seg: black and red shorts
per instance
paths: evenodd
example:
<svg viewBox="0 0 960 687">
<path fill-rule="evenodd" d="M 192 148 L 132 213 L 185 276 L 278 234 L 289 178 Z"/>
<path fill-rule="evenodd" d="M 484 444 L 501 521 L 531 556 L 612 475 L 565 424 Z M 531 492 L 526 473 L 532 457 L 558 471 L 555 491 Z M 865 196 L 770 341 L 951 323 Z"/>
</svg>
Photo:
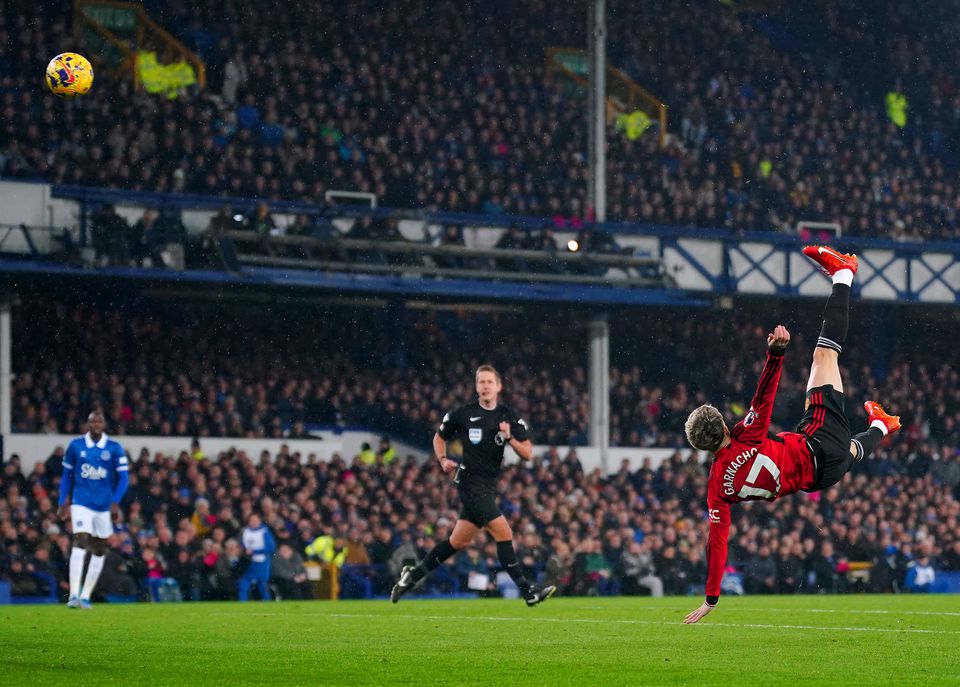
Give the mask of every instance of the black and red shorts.
<svg viewBox="0 0 960 687">
<path fill-rule="evenodd" d="M 850 468 L 854 459 L 850 451 L 851 433 L 844 409 L 844 395 L 831 385 L 825 385 L 808 390 L 806 397 L 806 410 L 797 428 L 797 432 L 806 436 L 815 455 L 817 466 L 815 486 L 811 491 L 817 491 L 836 484 Z"/>
</svg>

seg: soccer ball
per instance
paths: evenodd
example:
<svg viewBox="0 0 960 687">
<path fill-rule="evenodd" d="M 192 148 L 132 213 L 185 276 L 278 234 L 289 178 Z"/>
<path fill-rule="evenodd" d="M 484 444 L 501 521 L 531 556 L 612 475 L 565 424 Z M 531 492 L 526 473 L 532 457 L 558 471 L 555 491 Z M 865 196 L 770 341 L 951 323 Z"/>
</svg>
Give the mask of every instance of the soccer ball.
<svg viewBox="0 0 960 687">
<path fill-rule="evenodd" d="M 46 69 L 46 79 L 48 87 L 55 95 L 65 98 L 70 98 L 82 95 L 89 91 L 92 85 L 94 77 L 92 65 L 85 57 L 77 53 L 67 52 L 56 56 L 49 63 Z"/>
</svg>

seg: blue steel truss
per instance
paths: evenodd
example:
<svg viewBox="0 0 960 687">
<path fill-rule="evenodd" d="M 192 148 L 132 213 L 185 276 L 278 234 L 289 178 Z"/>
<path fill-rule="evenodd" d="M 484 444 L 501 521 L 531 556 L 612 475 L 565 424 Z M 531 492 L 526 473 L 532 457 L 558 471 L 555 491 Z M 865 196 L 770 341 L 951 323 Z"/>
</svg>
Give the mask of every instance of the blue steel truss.
<svg viewBox="0 0 960 687">
<path fill-rule="evenodd" d="M 819 296 L 829 291 L 829 284 L 818 275 L 813 265 L 798 252 L 802 244 L 797 236 L 758 232 L 733 233 L 727 230 L 610 222 L 594 225 L 594 231 L 611 233 L 622 246 L 652 241 L 677 287 L 676 291 L 558 285 L 495 283 L 481 280 L 415 280 L 407 278 L 282 272 L 285 277 L 260 269 L 246 271 L 240 279 L 252 283 L 308 282 L 323 288 L 494 298 L 623 303 L 702 303 L 702 295 L 766 294 L 782 296 Z M 855 284 L 856 293 L 868 300 L 960 304 L 960 242 L 905 243 L 890 240 L 843 237 L 835 247 L 859 254 L 862 269 Z M 415 218 L 437 225 L 454 224 L 498 232 L 511 225 L 529 231 L 550 227 L 560 237 L 577 234 L 578 225 L 541 217 L 434 212 L 349 206 L 332 208 L 304 203 L 270 202 L 274 213 L 306 213 L 351 218 L 367 215 Z M 80 207 L 81 227 L 89 211 L 106 202 L 166 208 L 215 210 L 227 204 L 239 211 L 250 210 L 256 199 L 119 191 L 88 187 L 52 186 L 51 197 L 75 201 Z M 0 272 L 52 270 L 37 263 L 14 265 L 2 263 Z M 211 275 L 197 278 L 225 280 Z M 138 278 L 133 274 L 123 274 L 124 278 Z"/>
</svg>

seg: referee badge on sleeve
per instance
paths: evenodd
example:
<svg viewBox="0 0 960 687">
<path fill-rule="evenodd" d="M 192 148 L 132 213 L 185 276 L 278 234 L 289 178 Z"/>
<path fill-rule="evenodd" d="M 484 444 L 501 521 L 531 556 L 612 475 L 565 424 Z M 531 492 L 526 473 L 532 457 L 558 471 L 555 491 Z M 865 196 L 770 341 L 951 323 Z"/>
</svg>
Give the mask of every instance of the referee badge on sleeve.
<svg viewBox="0 0 960 687">
<path fill-rule="evenodd" d="M 482 428 L 469 428 L 468 433 L 468 437 L 470 442 L 475 445 L 480 443 L 482 436 Z"/>
</svg>

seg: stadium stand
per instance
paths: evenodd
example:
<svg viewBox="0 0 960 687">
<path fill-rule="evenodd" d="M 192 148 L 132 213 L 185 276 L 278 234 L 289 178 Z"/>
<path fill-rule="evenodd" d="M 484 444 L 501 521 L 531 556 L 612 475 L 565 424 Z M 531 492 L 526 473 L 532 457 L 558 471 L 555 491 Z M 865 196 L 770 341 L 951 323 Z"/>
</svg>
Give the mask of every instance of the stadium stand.
<svg viewBox="0 0 960 687">
<path fill-rule="evenodd" d="M 261 511 L 281 544 L 287 543 L 296 554 L 291 568 L 307 557 L 304 549 L 319 535 L 333 536 L 338 551 L 345 550 L 341 594 L 361 596 L 386 594 L 405 557 L 419 557 L 452 527 L 459 506 L 454 488 L 432 460 L 424 465 L 403 457 L 369 466 L 336 456 L 328 462 L 285 452 L 258 459 L 232 451 L 198 461 L 185 451 L 179 457 L 141 453 L 131 465 L 131 488 L 123 503 L 124 518 L 100 590 L 113 598 L 215 599 L 236 598 L 236 580 L 245 563 L 234 539 L 252 510 Z M 935 468 L 920 470 L 882 452 L 836 490 L 769 503 L 747 503 L 734 520 L 727 588 L 742 593 L 829 593 L 848 591 L 905 591 L 911 568 L 931 562 L 943 586 L 959 571 L 960 458 L 954 448 L 932 456 Z M 613 475 L 584 474 L 573 451 L 565 456 L 553 449 L 528 467 L 510 467 L 504 473 L 502 505 L 517 535 L 521 560 L 532 576 L 558 583 L 565 594 L 648 593 L 653 590 L 676 594 L 702 593 L 706 520 L 704 509 L 705 465 L 679 451 L 657 469 L 624 467 Z M 56 492 L 61 458 L 56 453 L 24 476 L 16 458 L 5 465 L 0 481 L 0 580 L 10 581 L 15 596 L 52 594 L 47 576 L 54 578 L 58 595 L 64 595 L 69 544 L 49 495 Z M 483 571 L 494 581 L 499 567 L 495 551 L 479 542 L 473 552 L 465 552 L 449 564 L 447 574 L 432 579 L 426 593 L 467 592 L 471 572 Z M 169 577 L 178 591 L 160 597 L 156 588 Z M 285 589 L 283 578 L 273 588 Z"/>
<path fill-rule="evenodd" d="M 144 97 L 122 83 L 64 108 L 51 97 L 36 98 L 26 87 L 28 63 L 19 57 L 68 29 L 64 21 L 40 30 L 17 31 L 0 62 L 5 89 L 0 168 L 5 176 L 109 187 L 321 202 L 327 189 L 370 192 L 385 206 L 587 218 L 584 105 L 544 77 L 545 48 L 581 34 L 582 4 L 525 3 L 491 11 L 482 3 L 400 3 L 314 4 L 292 23 L 285 13 L 267 13 L 249 1 L 230 4 L 237 14 L 257 21 L 222 25 L 222 15 L 206 6 L 154 3 L 209 64 L 209 89 L 177 100 Z M 949 123 L 948 81 L 934 80 L 942 91 L 911 106 L 922 114 L 931 102 L 930 126 L 901 129 L 886 119 L 882 102 L 864 101 L 850 83 L 830 77 L 831 70 L 780 51 L 754 24 L 715 2 L 690 7 L 654 0 L 642 4 L 611 2 L 611 59 L 639 83 L 659 94 L 672 108 L 670 143 L 661 151 L 655 134 L 632 141 L 611 128 L 608 178 L 610 219 L 690 226 L 792 231 L 799 219 L 838 222 L 846 235 L 945 240 L 957 237 L 957 182 L 937 132 Z M 5 27 L 36 26 L 39 4 L 14 1 L 3 6 Z M 925 76 L 907 54 L 896 53 L 904 78 Z M 523 31 L 524 41 L 508 40 L 514 31 Z M 56 132 L 72 132 L 66 144 Z"/>
<path fill-rule="evenodd" d="M 111 434 L 205 436 L 301 438 L 313 427 L 358 425 L 425 443 L 447 407 L 472 395 L 469 372 L 481 361 L 497 363 L 508 381 L 506 400 L 528 418 L 539 443 L 556 446 L 530 468 L 507 468 L 502 501 L 530 575 L 556 583 L 565 594 L 702 593 L 705 466 L 682 450 L 682 420 L 699 402 L 714 401 L 731 417 L 743 414 L 761 361 L 756 309 L 699 311 L 695 322 L 676 309 L 637 309 L 613 323 L 611 444 L 679 449 L 660 467 L 626 466 L 614 474 L 584 473 L 572 448 L 586 443 L 589 405 L 583 333 L 571 330 L 569 312 L 535 320 L 521 309 L 490 313 L 271 304 L 271 326 L 262 327 L 265 305 L 182 303 L 114 294 L 77 300 L 25 296 L 14 315 L 14 431 L 80 434 L 89 408 L 103 406 Z M 119 82 L 68 105 L 33 91 L 35 54 L 68 40 L 68 3 L 9 1 L 0 10 L 0 175 L 62 184 L 243 198 L 260 205 L 238 221 L 226 207 L 210 232 L 244 229 L 266 238 L 275 227 L 268 204 L 284 198 L 324 210 L 329 189 L 371 192 L 385 207 L 544 217 L 545 225 L 588 226 L 583 98 L 545 79 L 545 50 L 582 34 L 583 3 L 369 2 L 316 1 L 297 13 L 271 12 L 248 0 L 214 4 L 146 3 L 208 62 L 209 89 L 172 99 L 144 95 Z M 958 95 L 949 75 L 920 59 L 911 39 L 939 21 L 938 35 L 950 37 L 956 19 L 935 13 L 906 22 L 892 3 L 885 3 L 897 40 L 887 74 L 904 79 L 913 110 L 907 127 L 890 122 L 880 99 L 860 92 L 851 76 L 772 42 L 769 27 L 718 4 L 611 1 L 610 60 L 671 105 L 670 136 L 664 149 L 652 132 L 635 140 L 610 127 L 609 217 L 644 224 L 792 232 L 799 220 L 838 222 L 847 236 L 956 241 L 960 192 L 952 155 Z M 149 449 L 134 458 L 121 528 L 100 589 L 112 599 L 233 599 L 244 559 L 235 539 L 249 512 L 260 511 L 282 545 L 273 588 L 286 599 L 314 593 L 301 579 L 309 543 L 328 535 L 344 555 L 343 596 L 383 596 L 402 564 L 445 536 L 456 516 L 455 491 L 433 463 L 289 455 L 152 456 Z M 882 331 L 925 332 L 920 316 L 875 306 L 854 317 L 858 340 L 843 354 L 851 399 L 877 393 L 904 417 L 904 432 L 832 492 L 744 506 L 736 515 L 725 592 L 933 591 L 960 575 L 960 380 L 949 356 L 957 325 L 952 313 L 937 321 L 937 336 L 883 338 Z M 20 599 L 63 598 L 70 541 L 54 514 L 60 459 L 56 453 L 26 475 L 13 457 L 0 473 L 0 590 Z M 160 265 L 158 245 L 187 239 L 178 217 L 166 215 L 121 225 L 99 206 L 90 227 L 98 265 Z M 431 581 L 430 593 L 500 593 L 496 552 L 479 543 Z M 810 341 L 796 336 L 774 423 L 788 429 L 799 414 Z M 352 239 L 394 241 L 397 228 L 382 217 L 359 219 Z M 815 322 L 808 305 L 763 303 L 763 315 Z M 318 235 L 331 228 L 322 215 L 299 218 L 290 235 Z M 848 33 L 828 14 L 823 32 L 852 45 L 865 32 Z M 386 251 L 349 253 L 354 262 L 390 263 Z M 437 242 L 456 247 L 464 241 L 451 224 Z M 936 569 L 937 585 L 918 581 L 918 567 Z M 281 259 L 280 249 L 264 240 L 261 252 Z M 676 370 L 694 370 L 697 379 L 678 382 Z M 860 406 L 851 404 L 852 424 L 863 424 Z M 705 340 L 721 348 L 704 357 Z"/>
<path fill-rule="evenodd" d="M 583 331 L 570 327 L 570 313 L 446 311 L 289 305 L 274 306 L 272 327 L 259 327 L 263 305 L 223 305 L 142 297 L 123 300 L 114 295 L 111 300 L 25 299 L 16 311 L 14 339 L 13 428 L 17 432 L 78 433 L 91 406 L 104 408 L 113 434 L 301 438 L 311 427 L 362 426 L 425 446 L 446 410 L 473 394 L 469 371 L 486 361 L 500 366 L 507 382 L 506 399 L 528 419 L 540 444 L 585 445 L 589 400 Z M 683 422 L 690 410 L 705 401 L 717 402 L 732 418 L 743 414 L 762 360 L 762 328 L 748 306 L 745 312 L 697 311 L 695 318 L 682 309 L 643 309 L 612 320 L 611 441 L 614 446 L 684 447 Z M 908 310 L 891 315 L 883 306 L 862 304 L 852 314 L 858 341 L 844 351 L 848 398 L 882 397 L 898 408 L 911 442 L 897 442 L 898 452 L 923 439 L 944 446 L 960 446 L 960 384 L 946 345 L 957 326 L 945 317 L 938 324 L 938 340 L 881 339 L 872 334 L 893 329 L 907 331 L 926 326 L 924 314 Z M 765 304 L 765 318 L 784 318 L 797 330 L 773 419 L 782 429 L 792 429 L 801 412 L 810 345 L 801 324 L 819 322 L 819 311 L 804 303 Z M 723 341 L 733 332 L 737 336 L 716 355 L 702 357 L 703 342 Z M 848 407 L 853 427 L 866 421 L 858 402 Z M 695 378 L 678 380 L 676 371 L 697 369 Z M 354 332 L 370 333 L 360 341 Z"/>
<path fill-rule="evenodd" d="M 256 329 L 259 307 L 192 304 L 186 321 L 182 304 L 141 298 L 113 303 L 25 300 L 32 317 L 18 317 L 14 419 L 17 430 L 82 432 L 80 418 L 89 405 L 102 403 L 119 434 L 160 433 L 188 436 L 301 436 L 311 424 L 360 424 L 429 437 L 443 409 L 470 395 L 469 371 L 481 354 L 477 343 L 494 337 L 497 358 L 511 362 L 506 379 L 520 382 L 509 399 L 528 413 L 539 443 L 582 443 L 588 406 L 581 340 L 559 320 L 539 322 L 535 337 L 512 335 L 526 321 L 524 313 L 408 312 L 398 337 L 376 337 L 362 347 L 345 343 L 345 334 L 385 326 L 397 312 L 329 307 L 303 312 L 299 305 L 273 311 L 282 326 Z M 328 462 L 281 454 L 270 460 L 225 454 L 202 461 L 144 453 L 135 461 L 133 486 L 124 504 L 126 527 L 103 584 L 114 597 L 178 598 L 147 578 L 145 551 L 174 579 L 181 598 L 228 598 L 243 558 L 226 544 L 251 509 L 263 510 L 279 540 L 288 540 L 299 556 L 316 535 L 331 535 L 358 554 L 343 570 L 341 594 L 360 596 L 384 594 L 402 558 L 419 556 L 455 517 L 455 494 L 434 467 L 399 458 L 382 467 L 339 458 Z M 737 515 L 728 588 L 750 593 L 906 589 L 906 575 L 923 554 L 930 557 L 944 585 L 956 568 L 960 478 L 960 386 L 941 342 L 913 345 L 903 339 L 882 352 L 883 341 L 848 348 L 843 357 L 850 370 L 849 397 L 875 393 L 890 400 L 904 418 L 905 430 L 834 493 L 749 505 Z M 549 563 L 530 572 L 561 582 L 566 593 L 689 593 L 702 581 L 704 466 L 680 453 L 656 470 L 634 465 L 609 476 L 584 473 L 565 448 L 542 457 L 533 469 L 509 468 L 502 503 L 530 553 L 525 559 Z M 748 343 L 761 335 L 753 315 L 718 311 L 699 312 L 695 322 L 676 309 L 637 313 L 614 325 L 618 343 L 612 375 L 613 443 L 625 446 L 683 446 L 682 420 L 707 395 L 733 416 L 743 414 L 760 361 L 755 346 L 728 339 L 722 354 L 703 359 L 701 341 L 724 341 L 724 332 L 737 331 Z M 50 592 L 29 571 L 64 572 L 58 552 L 66 543 L 52 512 L 59 461 L 57 454 L 25 478 L 14 460 L 3 467 L 4 574 L 18 591 Z M 776 408 L 775 425 L 789 429 L 801 407 L 807 342 L 798 334 Z M 455 560 L 430 593 L 465 593 L 472 569 L 496 580 L 495 556 L 480 548 Z M 209 517 L 224 524 L 198 537 L 187 523 L 201 497 L 210 500 Z M 63 322 L 92 322 L 111 335 L 85 341 L 79 326 L 69 348 L 62 344 Z M 678 384 L 672 370 L 698 368 L 697 383 Z M 882 308 L 854 316 L 854 330 L 866 330 Z M 896 315 L 896 328 L 917 327 L 914 310 Z M 817 313 L 792 302 L 782 308 L 815 320 Z M 544 350 L 531 342 L 549 339 L 556 345 Z M 378 423 L 399 413 L 402 420 L 391 426 Z M 853 425 L 863 421 L 851 407 Z"/>
</svg>

